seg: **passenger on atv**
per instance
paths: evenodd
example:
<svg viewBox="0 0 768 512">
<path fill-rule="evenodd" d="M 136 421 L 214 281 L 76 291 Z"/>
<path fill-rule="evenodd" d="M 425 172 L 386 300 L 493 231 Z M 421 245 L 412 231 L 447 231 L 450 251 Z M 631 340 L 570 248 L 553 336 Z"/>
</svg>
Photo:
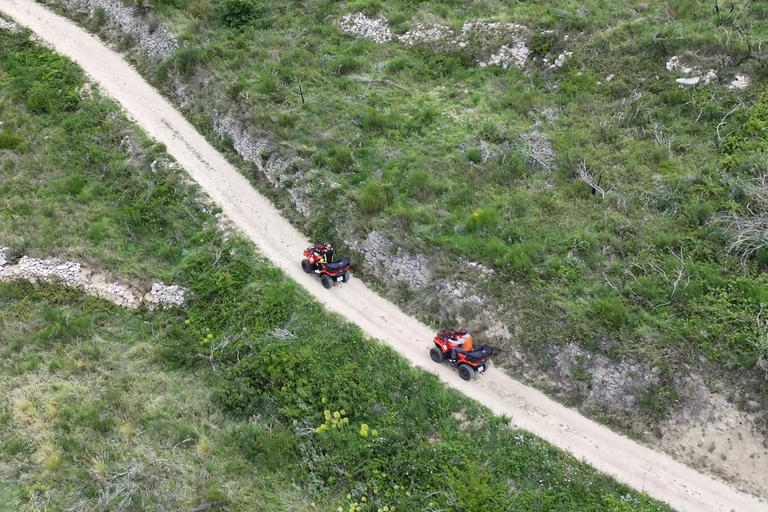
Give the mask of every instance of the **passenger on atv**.
<svg viewBox="0 0 768 512">
<path fill-rule="evenodd" d="M 448 341 L 452 348 L 449 357 L 449 361 L 455 362 L 459 351 L 465 354 L 473 350 L 473 343 L 471 335 L 464 329 L 462 328 L 457 331 L 451 331 L 452 335 L 449 337 Z"/>
<path fill-rule="evenodd" d="M 333 253 L 333 249 L 330 243 L 328 242 L 322 244 L 317 244 L 310 249 L 317 263 L 324 265 L 328 262 L 334 260 L 332 259 Z"/>
</svg>

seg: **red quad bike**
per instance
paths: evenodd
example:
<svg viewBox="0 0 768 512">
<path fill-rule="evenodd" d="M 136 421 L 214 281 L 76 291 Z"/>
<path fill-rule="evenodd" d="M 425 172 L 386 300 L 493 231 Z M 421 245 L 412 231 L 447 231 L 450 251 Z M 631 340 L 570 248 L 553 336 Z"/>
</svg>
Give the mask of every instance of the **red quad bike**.
<svg viewBox="0 0 768 512">
<path fill-rule="evenodd" d="M 459 376 L 466 381 L 470 381 L 476 374 L 485 372 L 490 367 L 490 357 L 492 353 L 492 348 L 488 345 L 483 345 L 476 349 L 468 352 L 457 351 L 457 361 L 450 361 L 449 358 L 452 347 L 449 341 L 454 335 L 453 331 L 447 330 L 437 334 L 434 338 L 435 347 L 431 348 L 430 352 L 430 356 L 433 361 L 437 363 L 447 362 L 451 365 L 458 368 Z"/>
<path fill-rule="evenodd" d="M 321 282 L 324 287 L 328 289 L 336 282 L 342 282 L 346 283 L 350 277 L 349 273 L 350 263 L 349 258 L 344 257 L 339 260 L 329 262 L 325 264 L 320 263 L 320 256 L 316 256 L 313 251 L 314 246 L 304 249 L 303 254 L 305 258 L 301 263 L 302 269 L 307 273 L 314 273 L 320 276 Z"/>
</svg>

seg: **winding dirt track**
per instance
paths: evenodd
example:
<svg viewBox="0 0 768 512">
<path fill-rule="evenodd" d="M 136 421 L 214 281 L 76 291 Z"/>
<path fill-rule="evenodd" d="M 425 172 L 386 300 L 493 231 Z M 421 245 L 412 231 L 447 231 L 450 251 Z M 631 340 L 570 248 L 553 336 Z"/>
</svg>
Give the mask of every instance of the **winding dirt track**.
<svg viewBox="0 0 768 512">
<path fill-rule="evenodd" d="M 330 310 L 340 314 L 370 335 L 390 345 L 413 364 L 439 376 L 442 381 L 490 408 L 495 414 L 510 416 L 515 426 L 533 433 L 625 483 L 667 503 L 682 512 L 751 512 L 768 511 L 766 502 L 739 492 L 716 479 L 703 475 L 663 454 L 652 450 L 614 432 L 553 401 L 539 391 L 526 386 L 495 369 L 470 384 L 460 380 L 455 370 L 434 364 L 428 356 L 433 330 L 406 314 L 355 279 L 344 285 L 326 291 L 314 276 L 304 274 L 299 265 L 301 251 L 311 244 L 284 219 L 266 198 L 260 195 L 236 169 L 205 140 L 183 116 L 115 52 L 77 26 L 30 0 L 0 0 L 0 10 L 31 29 L 43 40 L 80 65 L 104 93 L 115 99 L 148 134 L 166 145 L 168 150 L 243 232 L 254 241 L 262 253 Z"/>
</svg>

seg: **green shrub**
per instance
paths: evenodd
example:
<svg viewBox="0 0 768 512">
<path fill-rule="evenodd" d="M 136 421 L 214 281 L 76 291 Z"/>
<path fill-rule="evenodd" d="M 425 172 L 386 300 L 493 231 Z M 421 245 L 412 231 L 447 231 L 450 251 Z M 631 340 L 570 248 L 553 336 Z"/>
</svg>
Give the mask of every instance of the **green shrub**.
<svg viewBox="0 0 768 512">
<path fill-rule="evenodd" d="M 386 17 L 392 31 L 396 34 L 402 34 L 408 31 L 408 25 L 407 23 L 410 18 L 407 14 L 401 11 L 391 11 L 386 14 Z"/>
<path fill-rule="evenodd" d="M 238 434 L 238 442 L 241 452 L 260 467 L 264 467 L 270 471 L 276 471 L 288 469 L 293 469 L 297 459 L 297 441 L 291 430 L 280 425 L 267 429 L 251 423 L 247 423 L 240 427 Z"/>
<path fill-rule="evenodd" d="M 365 13 L 367 16 L 372 17 L 377 15 L 382 10 L 383 6 L 381 0 L 355 0 L 348 2 L 348 6 L 351 11 L 356 11 Z"/>
<path fill-rule="evenodd" d="M 480 164 L 482 161 L 482 153 L 480 148 L 469 148 L 465 154 L 466 158 L 471 162 L 475 164 Z"/>
<path fill-rule="evenodd" d="M 443 186 L 435 179 L 429 171 L 417 170 L 411 172 L 405 181 L 405 192 L 408 196 L 421 201 L 427 201 L 442 193 L 444 190 Z"/>
<path fill-rule="evenodd" d="M 22 153 L 26 150 L 26 140 L 17 132 L 7 128 L 4 128 L 0 133 L 0 150 L 7 150 L 16 151 Z"/>
<path fill-rule="evenodd" d="M 386 63 L 385 68 L 386 72 L 394 74 L 405 70 L 413 67 L 413 63 L 406 57 L 396 57 Z"/>
<path fill-rule="evenodd" d="M 222 0 L 220 7 L 220 15 L 224 24 L 232 28 L 242 28 L 259 20 L 265 15 L 265 8 L 254 0 Z"/>
<path fill-rule="evenodd" d="M 104 26 L 107 22 L 107 18 L 106 13 L 103 7 L 98 7 L 94 9 L 92 16 L 92 24 L 93 28 L 97 29 L 97 30 Z"/>
<path fill-rule="evenodd" d="M 179 50 L 172 55 L 173 62 L 177 71 L 182 77 L 187 78 L 191 77 L 202 61 L 203 50 L 195 46 L 187 46 Z"/>
<path fill-rule="evenodd" d="M 494 206 L 473 211 L 470 215 L 466 223 L 466 229 L 470 232 L 481 232 L 486 233 L 493 230 L 498 230 L 500 227 L 500 222 L 501 218 L 498 210 Z"/>
<path fill-rule="evenodd" d="M 360 195 L 359 202 L 359 206 L 364 213 L 371 214 L 379 213 L 391 204 L 392 199 L 390 190 L 386 187 L 375 181 L 368 181 Z"/>
<path fill-rule="evenodd" d="M 20 42 L 15 40 L 6 50 L 18 50 L 5 61 L 6 68 L 11 70 L 10 86 L 15 97 L 22 100 L 30 111 L 38 114 L 71 111 L 75 110 L 80 104 L 80 98 L 77 89 L 82 83 L 79 71 L 64 57 L 36 48 L 31 41 Z M 3 50 L 0 50 L 0 59 L 3 55 Z"/>
<path fill-rule="evenodd" d="M 256 91 L 261 94 L 268 95 L 272 95 L 278 91 L 278 86 L 277 81 L 272 75 L 266 74 L 262 74 L 259 78 L 259 80 L 256 86 Z"/>
<path fill-rule="evenodd" d="M 555 45 L 558 39 L 557 35 L 553 32 L 551 33 L 536 33 L 529 39 L 528 46 L 532 56 L 541 58 L 554 51 L 556 51 L 556 47 Z"/>
<path fill-rule="evenodd" d="M 591 311 L 595 318 L 603 324 L 607 328 L 615 330 L 619 330 L 629 322 L 630 314 L 629 308 L 621 297 L 616 295 L 594 299 L 591 305 Z"/>
<path fill-rule="evenodd" d="M 360 70 L 363 66 L 362 62 L 358 59 L 350 55 L 342 55 L 331 61 L 330 66 L 333 73 L 338 76 L 346 75 Z"/>
<path fill-rule="evenodd" d="M 336 173 L 343 174 L 353 171 L 355 168 L 355 164 L 353 156 L 348 146 L 336 143 L 331 143 L 327 149 L 317 154 L 313 158 L 313 162 L 317 165 L 326 166 Z"/>
<path fill-rule="evenodd" d="M 364 132 L 371 133 L 380 133 L 386 130 L 389 125 L 389 120 L 387 116 L 375 108 L 367 108 L 364 113 L 361 120 L 361 126 Z"/>
</svg>

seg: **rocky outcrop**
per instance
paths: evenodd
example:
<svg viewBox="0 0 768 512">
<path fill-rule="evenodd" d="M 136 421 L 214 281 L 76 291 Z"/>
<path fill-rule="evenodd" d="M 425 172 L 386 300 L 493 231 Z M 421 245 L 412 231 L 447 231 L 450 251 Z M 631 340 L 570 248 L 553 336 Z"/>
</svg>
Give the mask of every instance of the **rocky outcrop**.
<svg viewBox="0 0 768 512">
<path fill-rule="evenodd" d="M 447 26 L 439 24 L 417 23 L 405 33 L 398 36 L 394 36 L 383 16 L 371 18 L 361 13 L 348 13 L 339 22 L 339 27 L 343 32 L 380 43 L 384 43 L 395 40 L 406 46 L 421 46 L 437 52 L 457 52 L 471 55 L 480 67 L 497 66 L 504 68 L 516 67 L 521 68 L 526 64 L 530 51 L 526 44 L 525 34 L 527 30 L 524 26 L 508 22 L 474 21 L 465 22 L 460 32 L 456 32 Z M 558 67 L 564 62 L 565 55 L 560 55 L 561 62 Z"/>
<path fill-rule="evenodd" d="M 6 20 L 2 18 L 0 18 L 0 30 L 4 30 L 12 32 L 14 32 L 18 30 L 18 26 L 14 23 Z"/>
<path fill-rule="evenodd" d="M 371 40 L 378 43 L 384 43 L 392 40 L 393 36 L 386 19 L 381 16 L 370 18 L 361 13 L 348 13 L 339 21 L 339 27 L 342 31 L 353 35 Z"/>
<path fill-rule="evenodd" d="M 349 240 L 345 241 L 350 247 L 363 255 L 367 264 L 371 267 L 372 272 L 381 279 L 407 283 L 417 290 L 429 284 L 432 274 L 428 266 L 428 259 L 421 255 L 414 256 L 397 247 L 383 234 L 375 230 L 370 232 L 365 240 L 359 241 Z"/>
<path fill-rule="evenodd" d="M 72 9 L 88 9 L 90 16 L 94 15 L 97 9 L 101 9 L 107 19 L 117 25 L 121 31 L 135 39 L 140 47 L 149 58 L 163 58 L 178 50 L 178 42 L 175 36 L 165 27 L 155 21 L 149 19 L 145 16 L 137 16 L 138 7 L 129 7 L 119 0 L 58 0 Z M 149 9 L 148 5 L 143 8 Z"/>
<path fill-rule="evenodd" d="M 616 362 L 603 355 L 588 352 L 574 341 L 562 347 L 551 347 L 550 352 L 552 366 L 549 372 L 550 382 L 566 394 L 578 395 L 583 399 L 585 406 L 614 410 L 634 410 L 640 397 L 646 394 L 652 385 L 659 383 L 660 368 L 649 367 L 641 361 L 626 359 Z"/>
<path fill-rule="evenodd" d="M 16 264 L 12 264 L 6 259 L 7 248 L 0 248 L 0 282 L 20 279 L 35 282 L 39 281 L 63 285 L 81 290 L 87 294 L 107 300 L 125 308 L 136 309 L 145 304 L 148 310 L 182 307 L 186 304 L 186 290 L 176 285 L 167 286 L 161 283 L 154 283 L 148 293 L 142 293 L 130 285 L 109 281 L 104 275 L 86 268 L 79 263 L 54 259 L 35 259 L 24 256 Z"/>
<path fill-rule="evenodd" d="M 245 160 L 254 164 L 267 179 L 272 186 L 282 188 L 287 191 L 295 208 L 305 217 L 310 215 L 310 202 L 306 187 L 297 186 L 303 181 L 305 163 L 298 158 L 284 157 L 275 143 L 268 138 L 253 136 L 233 115 L 213 112 L 212 122 L 213 130 L 219 136 L 228 138 L 239 156 Z"/>
</svg>

